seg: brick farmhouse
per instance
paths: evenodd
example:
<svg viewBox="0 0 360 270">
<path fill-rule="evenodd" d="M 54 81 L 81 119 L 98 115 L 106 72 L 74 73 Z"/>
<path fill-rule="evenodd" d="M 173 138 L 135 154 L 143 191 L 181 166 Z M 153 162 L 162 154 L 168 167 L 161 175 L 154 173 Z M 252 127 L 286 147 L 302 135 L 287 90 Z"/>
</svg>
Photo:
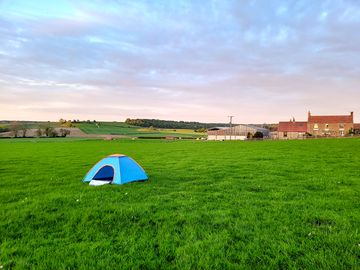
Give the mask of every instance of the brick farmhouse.
<svg viewBox="0 0 360 270">
<path fill-rule="evenodd" d="M 304 138 L 308 135 L 314 136 L 316 137 L 320 136 L 341 137 L 350 133 L 348 132 L 354 131 L 354 128 L 358 127 L 356 123 L 354 127 L 353 115 L 353 111 L 348 115 L 326 115 L 320 116 L 316 115 L 312 115 L 310 111 L 308 113 L 308 122 L 298 122 L 294 120 L 287 122 L 279 122 L 278 129 L 278 139 L 299 139 Z"/>
</svg>

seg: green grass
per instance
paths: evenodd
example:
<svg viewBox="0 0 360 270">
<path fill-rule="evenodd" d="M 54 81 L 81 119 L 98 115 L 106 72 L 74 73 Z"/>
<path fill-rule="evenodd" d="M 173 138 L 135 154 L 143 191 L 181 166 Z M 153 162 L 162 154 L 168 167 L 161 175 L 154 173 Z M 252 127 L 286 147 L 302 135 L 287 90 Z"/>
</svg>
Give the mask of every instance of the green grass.
<svg viewBox="0 0 360 270">
<path fill-rule="evenodd" d="M 173 130 L 169 129 L 155 129 L 143 128 L 135 126 L 132 126 L 122 122 L 98 122 L 99 125 L 97 127 L 96 123 L 78 123 L 74 125 L 79 128 L 84 132 L 88 134 L 100 134 L 123 135 L 133 137 L 163 137 L 167 136 L 184 137 L 197 137 L 205 135 L 201 133 L 196 133 L 192 130 L 182 129 Z"/>
<path fill-rule="evenodd" d="M 5 269 L 233 269 L 360 269 L 360 251 L 360 139 L 311 140 L 306 141 L 222 142 L 181 141 L 172 142 L 145 140 L 90 141 L 58 140 L 0 140 L 0 265 Z M 149 182 L 134 183 L 118 186 L 90 187 L 80 181 L 96 161 L 111 153 L 122 153 L 131 156 L 143 166 L 150 178 Z"/>
<path fill-rule="evenodd" d="M 79 128 L 84 132 L 88 134 L 102 134 L 131 135 L 137 133 L 137 131 L 138 127 L 125 124 L 126 123 L 118 122 L 100 122 L 98 123 L 76 123 L 75 126 Z M 100 125 L 96 127 L 96 124 Z"/>
</svg>

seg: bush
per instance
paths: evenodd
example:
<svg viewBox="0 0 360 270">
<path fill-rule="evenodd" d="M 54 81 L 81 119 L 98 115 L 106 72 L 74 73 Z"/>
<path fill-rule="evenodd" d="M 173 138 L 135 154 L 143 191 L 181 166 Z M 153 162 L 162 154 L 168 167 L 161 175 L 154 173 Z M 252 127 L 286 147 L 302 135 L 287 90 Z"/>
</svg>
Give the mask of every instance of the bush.
<svg viewBox="0 0 360 270">
<path fill-rule="evenodd" d="M 263 133 L 259 131 L 255 132 L 255 134 L 253 136 L 253 138 L 259 138 L 257 139 L 262 138 L 263 138 Z"/>
<path fill-rule="evenodd" d="M 201 128 L 193 130 L 198 133 L 204 133 L 208 130 L 205 128 Z"/>
</svg>

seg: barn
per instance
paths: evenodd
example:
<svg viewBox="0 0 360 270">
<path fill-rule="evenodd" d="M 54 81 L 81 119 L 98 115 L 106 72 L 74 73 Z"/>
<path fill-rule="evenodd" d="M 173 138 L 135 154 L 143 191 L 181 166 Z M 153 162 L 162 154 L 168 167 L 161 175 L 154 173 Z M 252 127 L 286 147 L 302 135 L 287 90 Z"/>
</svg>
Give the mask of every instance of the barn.
<svg viewBox="0 0 360 270">
<path fill-rule="evenodd" d="M 268 129 L 259 127 L 254 125 L 240 124 L 241 125 L 236 125 L 230 128 L 231 127 L 217 127 L 209 128 L 207 132 L 208 137 L 206 138 L 209 140 L 217 140 L 221 141 L 230 140 L 245 140 L 252 137 L 256 132 L 260 132 L 262 133 L 264 138 L 268 138 L 270 136 L 270 132 Z"/>
</svg>

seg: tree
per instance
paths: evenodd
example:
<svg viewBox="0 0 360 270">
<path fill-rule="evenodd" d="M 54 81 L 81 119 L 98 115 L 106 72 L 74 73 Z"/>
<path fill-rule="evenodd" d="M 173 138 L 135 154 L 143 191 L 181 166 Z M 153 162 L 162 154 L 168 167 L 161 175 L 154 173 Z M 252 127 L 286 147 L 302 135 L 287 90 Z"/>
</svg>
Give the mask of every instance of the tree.
<svg viewBox="0 0 360 270">
<path fill-rule="evenodd" d="M 253 136 L 253 138 L 258 138 L 256 139 L 263 138 L 263 133 L 259 131 L 255 132 L 255 134 Z"/>
<path fill-rule="evenodd" d="M 19 123 L 17 122 L 13 122 L 10 124 L 10 128 L 11 132 L 15 138 L 17 138 L 20 130 L 21 130 L 21 127 Z"/>
<path fill-rule="evenodd" d="M 37 137 L 41 137 L 43 133 L 40 127 L 36 130 L 36 135 Z"/>
<path fill-rule="evenodd" d="M 58 133 L 53 127 L 50 133 L 49 132 L 49 137 L 57 137 L 58 135 Z"/>
<path fill-rule="evenodd" d="M 65 121 L 67 120 L 65 120 L 61 118 L 59 121 L 59 124 L 62 125 L 67 122 Z"/>
<path fill-rule="evenodd" d="M 50 137 L 54 129 L 52 128 L 54 127 L 48 126 L 46 128 L 45 126 L 44 133 L 47 137 Z"/>
<path fill-rule="evenodd" d="M 65 129 L 61 129 L 59 130 L 60 134 L 61 137 L 65 137 L 70 134 L 70 130 Z"/>
<path fill-rule="evenodd" d="M 27 134 L 28 129 L 24 124 L 22 127 L 22 137 L 25 138 L 26 136 L 26 132 Z"/>
<path fill-rule="evenodd" d="M 65 127 L 72 127 L 73 125 L 71 120 L 66 120 L 61 118 L 59 121 L 60 126 Z"/>
</svg>

